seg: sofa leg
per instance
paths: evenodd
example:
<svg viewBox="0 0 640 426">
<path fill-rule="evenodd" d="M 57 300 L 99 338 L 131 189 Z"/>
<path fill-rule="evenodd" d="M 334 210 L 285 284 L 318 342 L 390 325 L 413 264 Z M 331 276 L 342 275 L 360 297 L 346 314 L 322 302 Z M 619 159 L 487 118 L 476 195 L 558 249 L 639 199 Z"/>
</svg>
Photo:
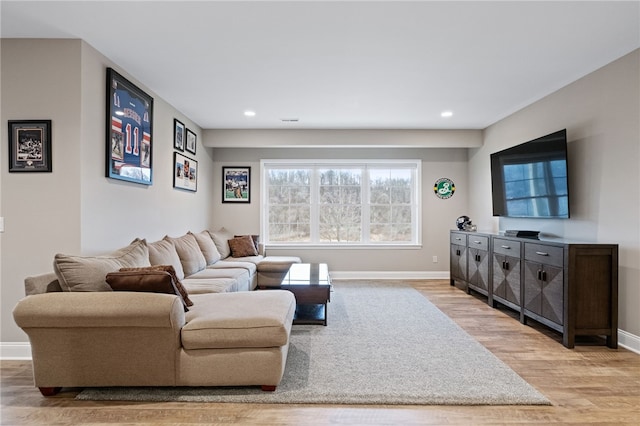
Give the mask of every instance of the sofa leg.
<svg viewBox="0 0 640 426">
<path fill-rule="evenodd" d="M 42 395 L 46 397 L 53 396 L 59 393 L 62 388 L 60 387 L 39 387 L 39 389 Z"/>
<path fill-rule="evenodd" d="M 269 392 L 273 392 L 275 391 L 277 386 L 269 385 L 262 385 L 261 387 L 262 391 Z"/>
</svg>

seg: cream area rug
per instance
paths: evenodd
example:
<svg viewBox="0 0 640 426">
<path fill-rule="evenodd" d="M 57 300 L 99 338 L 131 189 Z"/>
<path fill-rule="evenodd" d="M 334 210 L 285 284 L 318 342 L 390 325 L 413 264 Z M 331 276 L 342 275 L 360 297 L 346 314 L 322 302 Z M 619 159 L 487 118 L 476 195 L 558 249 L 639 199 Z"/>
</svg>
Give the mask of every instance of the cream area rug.
<svg viewBox="0 0 640 426">
<path fill-rule="evenodd" d="M 357 404 L 459 405 L 550 405 L 550 401 L 458 326 L 417 291 L 408 285 L 399 283 L 346 282 L 334 284 L 328 311 L 328 325 L 293 325 L 290 347 L 284 378 L 275 392 L 262 392 L 259 387 L 86 388 L 76 398 L 83 400 L 166 401 L 205 402 Z"/>
</svg>

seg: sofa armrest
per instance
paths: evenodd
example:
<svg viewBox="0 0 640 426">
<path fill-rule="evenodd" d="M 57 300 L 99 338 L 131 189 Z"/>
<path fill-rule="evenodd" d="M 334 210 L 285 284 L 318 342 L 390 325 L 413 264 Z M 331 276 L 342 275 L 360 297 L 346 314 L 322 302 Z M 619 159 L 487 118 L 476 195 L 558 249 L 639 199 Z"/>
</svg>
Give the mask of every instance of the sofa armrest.
<svg viewBox="0 0 640 426">
<path fill-rule="evenodd" d="M 135 292 L 60 292 L 31 295 L 20 300 L 13 313 L 16 324 L 22 328 L 51 328 L 126 327 L 172 328 L 179 331 L 185 322 L 184 310 L 178 296 L 166 294 Z"/>
<path fill-rule="evenodd" d="M 175 386 L 177 382 L 177 370 L 178 356 L 181 346 L 180 331 L 186 320 L 182 303 L 177 296 L 165 294 L 125 292 L 61 292 L 31 295 L 19 301 L 13 312 L 14 319 L 30 338 L 35 385 L 42 388 L 108 386 Z"/>
<path fill-rule="evenodd" d="M 56 274 L 52 272 L 33 276 L 26 277 L 24 281 L 26 295 L 38 294 L 52 292 L 61 292 L 62 290 Z"/>
</svg>

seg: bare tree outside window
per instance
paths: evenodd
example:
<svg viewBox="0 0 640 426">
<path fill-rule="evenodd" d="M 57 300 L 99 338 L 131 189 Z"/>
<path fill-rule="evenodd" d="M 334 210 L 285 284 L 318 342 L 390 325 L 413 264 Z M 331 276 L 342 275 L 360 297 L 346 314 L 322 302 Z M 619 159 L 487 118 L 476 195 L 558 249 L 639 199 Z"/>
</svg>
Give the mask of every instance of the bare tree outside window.
<svg viewBox="0 0 640 426">
<path fill-rule="evenodd" d="M 342 165 L 330 162 L 315 161 L 311 164 L 280 164 L 276 161 L 263 168 L 264 189 L 267 196 L 263 207 L 267 231 L 266 240 L 271 243 L 361 245 L 374 244 L 415 244 L 417 240 L 417 211 L 419 204 L 419 161 L 412 160 L 398 163 L 377 161 Z"/>
</svg>

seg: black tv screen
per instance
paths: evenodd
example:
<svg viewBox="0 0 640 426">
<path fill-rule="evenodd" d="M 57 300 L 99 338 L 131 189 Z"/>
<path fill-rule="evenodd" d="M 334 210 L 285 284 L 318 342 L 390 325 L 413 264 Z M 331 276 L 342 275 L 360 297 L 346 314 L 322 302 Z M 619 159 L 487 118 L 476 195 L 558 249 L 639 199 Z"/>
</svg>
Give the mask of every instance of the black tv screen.
<svg viewBox="0 0 640 426">
<path fill-rule="evenodd" d="M 569 197 L 566 129 L 559 131 L 501 151 L 491 154 L 491 167 L 493 215 L 497 216 L 527 218 L 569 218 Z"/>
</svg>

